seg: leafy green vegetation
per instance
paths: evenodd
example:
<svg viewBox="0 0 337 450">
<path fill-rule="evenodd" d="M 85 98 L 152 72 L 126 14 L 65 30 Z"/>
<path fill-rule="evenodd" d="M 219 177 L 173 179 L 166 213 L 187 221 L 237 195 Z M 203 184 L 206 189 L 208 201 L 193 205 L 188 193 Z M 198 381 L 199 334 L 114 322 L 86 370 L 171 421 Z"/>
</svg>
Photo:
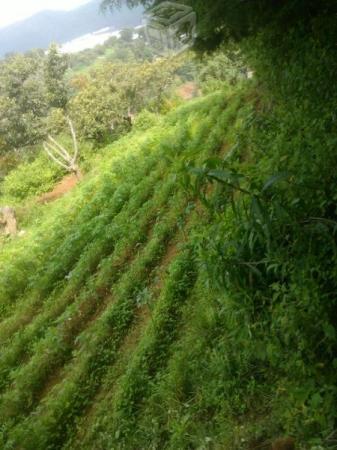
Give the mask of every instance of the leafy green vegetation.
<svg viewBox="0 0 337 450">
<path fill-rule="evenodd" d="M 18 54 L 10 56 L 6 59 L 0 62 L 0 154 L 16 149 L 38 143 L 45 135 L 45 118 L 56 99 L 51 97 L 51 86 L 58 86 L 57 93 L 62 95 L 59 101 L 63 104 L 65 95 L 62 81 L 66 68 L 66 58 L 57 55 L 53 46 L 49 55 L 45 56 L 43 51 L 35 51 L 25 55 Z"/>
<path fill-rule="evenodd" d="M 33 162 L 21 163 L 13 170 L 7 176 L 1 186 L 1 192 L 4 200 L 22 200 L 28 197 L 37 195 L 52 190 L 55 184 L 62 174 L 62 169 L 50 161 L 46 155 L 40 154 Z"/>
<path fill-rule="evenodd" d="M 134 135 L 117 142 L 109 151 L 101 168 L 106 167 L 104 172 L 82 186 L 77 194 L 86 198 L 88 189 L 96 191 L 94 197 L 80 215 L 72 214 L 73 222 L 68 212 L 75 199 L 68 197 L 69 206 L 55 207 L 54 214 L 59 214 L 57 230 L 62 220 L 62 233 L 51 233 L 50 226 L 52 222 L 56 232 L 55 216 L 37 228 L 33 227 L 30 235 L 5 247 L 3 261 L 12 252 L 20 252 L 22 258 L 15 259 L 18 266 L 4 267 L 1 272 L 2 308 L 1 340 L 8 350 L 2 354 L 1 365 L 3 394 L 0 407 L 4 418 L 4 439 L 24 439 L 27 447 L 51 445 L 66 438 L 62 424 L 65 419 L 69 425 L 87 404 L 98 389 L 100 379 L 114 359 L 113 347 L 117 350 L 134 319 L 141 294 L 155 276 L 156 267 L 165 256 L 170 241 L 183 227 L 189 213 L 189 195 L 181 193 L 175 178 L 181 167 L 181 154 L 191 142 L 186 139 L 193 122 L 198 122 L 196 117 L 187 120 L 192 124 L 181 126 L 175 115 L 170 115 L 170 125 L 150 129 L 147 133 L 135 131 Z M 26 434 L 31 427 L 29 413 L 37 407 L 45 386 L 57 368 L 63 366 L 68 380 L 64 394 L 56 393 L 50 397 L 52 408 L 47 407 L 49 419 L 42 413 L 40 425 L 46 432 L 30 435 Z M 207 136 L 208 127 L 218 114 L 223 100 L 219 95 L 218 106 L 203 126 L 203 135 L 195 137 L 195 144 L 211 138 L 221 140 L 219 136 Z M 52 247 L 59 254 L 45 267 Z M 29 281 L 32 265 L 36 265 L 34 279 Z M 62 415 L 54 416 L 53 410 L 58 411 L 61 404 L 63 409 Z M 60 245 L 60 239 L 64 240 L 64 233 L 68 233 L 69 241 Z M 116 154 L 115 161 L 111 167 L 111 153 Z M 203 155 L 192 153 L 191 157 L 199 159 Z M 39 261 L 34 258 L 36 250 L 40 255 Z M 83 382 L 90 372 L 88 384 Z M 109 331 L 116 327 L 116 336 Z M 76 348 L 81 341 L 82 352 Z M 33 237 L 39 235 L 39 245 Z M 69 403 L 69 413 L 63 408 Z M 55 419 L 61 428 L 55 428 Z M 171 289 L 176 289 L 174 282 Z"/>
<path fill-rule="evenodd" d="M 103 44 L 95 47 L 91 49 L 87 49 L 77 53 L 69 55 L 70 76 L 74 75 L 74 74 L 86 72 L 92 65 L 98 66 L 108 62 L 112 63 L 131 62 L 135 63 L 136 62 L 152 61 L 156 55 L 149 45 L 147 45 L 143 29 L 138 28 L 138 29 L 127 28 L 120 31 L 120 37 L 114 36 L 110 38 Z"/>
<path fill-rule="evenodd" d="M 177 106 L 173 96 L 164 107 L 168 92 L 160 90 L 164 78 L 170 86 L 188 64 L 164 59 L 143 64 L 107 65 L 75 80 L 80 92 L 66 104 L 75 116 L 91 91 L 96 89 L 89 107 L 80 117 L 84 135 L 115 119 L 131 99 L 138 113 L 130 127 L 112 137 L 110 145 L 87 153 L 85 177 L 70 193 L 53 203 L 39 207 L 32 217 L 24 211 L 27 199 L 34 204 L 34 196 L 54 178 L 46 172 L 35 185 L 30 181 L 20 184 L 21 173 L 38 172 L 41 158 L 12 170 L 2 184 L 2 190 L 15 197 L 25 219 L 25 235 L 0 243 L 0 447 L 6 449 L 179 449 L 280 450 L 274 442 L 278 437 L 291 436 L 300 450 L 336 450 L 337 359 L 336 308 L 337 229 L 335 76 L 337 68 L 334 16 L 317 8 L 281 33 L 282 7 L 274 21 L 267 21 L 269 8 L 261 18 L 252 17 L 249 39 L 241 39 L 239 52 L 233 42 L 200 61 L 198 80 L 203 96 Z M 97 114 L 110 108 L 102 105 L 108 97 L 108 105 L 118 105 L 106 122 Z M 289 2 L 289 11 L 300 13 L 300 3 Z M 135 85 L 124 79 L 127 70 L 133 71 Z M 241 5 L 253 13 L 255 3 Z M 248 80 L 246 68 L 251 68 L 255 75 Z M 213 36 L 208 28 L 204 38 Z"/>
</svg>

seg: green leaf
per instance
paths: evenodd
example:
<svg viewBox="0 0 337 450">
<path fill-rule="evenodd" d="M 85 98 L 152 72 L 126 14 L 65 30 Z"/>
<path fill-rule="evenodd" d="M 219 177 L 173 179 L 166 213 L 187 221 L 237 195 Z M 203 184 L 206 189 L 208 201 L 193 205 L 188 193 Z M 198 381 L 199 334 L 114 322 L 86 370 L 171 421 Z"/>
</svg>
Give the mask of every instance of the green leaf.
<svg viewBox="0 0 337 450">
<path fill-rule="evenodd" d="M 326 337 L 327 338 L 331 340 L 335 340 L 336 338 L 336 331 L 334 327 L 330 324 L 326 323 L 323 325 L 323 329 Z"/>
<path fill-rule="evenodd" d="M 323 400 L 320 394 L 319 393 L 315 393 L 311 398 L 310 402 L 312 407 L 315 408 L 317 408 L 322 404 Z"/>
<path fill-rule="evenodd" d="M 288 179 L 290 177 L 290 173 L 288 172 L 281 172 L 277 174 L 276 174 L 269 179 L 265 184 L 262 190 L 262 192 L 264 192 L 278 182 L 282 180 Z"/>
<path fill-rule="evenodd" d="M 208 176 L 212 178 L 214 178 L 218 181 L 226 183 L 239 183 L 240 179 L 244 176 L 233 172 L 229 170 L 213 170 L 209 172 L 208 171 Z"/>
</svg>

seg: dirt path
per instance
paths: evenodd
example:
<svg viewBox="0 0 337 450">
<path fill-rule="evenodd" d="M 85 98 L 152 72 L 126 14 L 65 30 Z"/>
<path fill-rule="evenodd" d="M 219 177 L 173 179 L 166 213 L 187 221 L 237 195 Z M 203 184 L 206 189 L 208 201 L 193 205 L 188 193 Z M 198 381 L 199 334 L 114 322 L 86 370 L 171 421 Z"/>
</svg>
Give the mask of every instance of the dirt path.
<svg viewBox="0 0 337 450">
<path fill-rule="evenodd" d="M 72 174 L 66 176 L 57 184 L 53 190 L 53 191 L 44 194 L 38 198 L 38 202 L 41 203 L 48 203 L 54 201 L 63 196 L 70 191 L 76 186 L 79 181 L 79 179 L 76 175 Z"/>
</svg>

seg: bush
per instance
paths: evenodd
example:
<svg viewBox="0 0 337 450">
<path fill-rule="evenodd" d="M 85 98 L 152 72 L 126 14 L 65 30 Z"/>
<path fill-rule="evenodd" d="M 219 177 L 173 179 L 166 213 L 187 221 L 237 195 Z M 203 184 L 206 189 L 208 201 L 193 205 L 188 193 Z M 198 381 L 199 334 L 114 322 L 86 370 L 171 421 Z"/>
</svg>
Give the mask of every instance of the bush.
<svg viewBox="0 0 337 450">
<path fill-rule="evenodd" d="M 246 78 L 248 69 L 244 62 L 242 55 L 239 50 L 221 50 L 205 58 L 199 72 L 198 79 L 200 86 L 205 94 L 211 93 L 237 83 L 242 79 Z"/>
<path fill-rule="evenodd" d="M 51 161 L 49 159 L 43 152 L 31 163 L 24 163 L 20 165 L 6 176 L 1 186 L 1 193 L 5 198 L 9 198 L 15 200 L 21 200 L 47 192 L 52 189 L 56 181 L 59 180 L 64 172 L 65 171 Z"/>
<path fill-rule="evenodd" d="M 159 121 L 158 115 L 148 111 L 149 110 L 145 110 L 136 116 L 133 128 L 138 131 L 145 131 L 149 129 L 154 126 L 158 125 Z"/>
</svg>

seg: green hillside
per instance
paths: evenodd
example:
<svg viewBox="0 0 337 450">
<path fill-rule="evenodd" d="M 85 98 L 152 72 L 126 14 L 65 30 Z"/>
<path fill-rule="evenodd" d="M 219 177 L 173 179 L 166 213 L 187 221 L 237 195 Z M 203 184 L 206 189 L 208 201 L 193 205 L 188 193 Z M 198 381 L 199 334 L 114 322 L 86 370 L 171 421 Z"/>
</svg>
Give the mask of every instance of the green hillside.
<svg viewBox="0 0 337 450">
<path fill-rule="evenodd" d="M 294 303 L 293 292 L 300 289 L 314 296 L 313 286 L 277 281 L 277 267 L 271 267 L 273 281 L 268 288 L 272 297 L 263 299 L 264 310 L 254 303 L 263 292 L 263 287 L 255 277 L 258 267 L 249 276 L 257 291 L 251 296 L 249 283 L 238 290 L 219 291 L 209 280 L 219 271 L 206 266 L 216 262 L 215 246 L 221 245 L 220 230 L 226 224 L 228 234 L 237 232 L 237 219 L 229 205 L 226 212 L 223 204 L 215 215 L 210 211 L 224 194 L 224 184 L 208 184 L 202 175 L 208 171 L 209 176 L 239 188 L 237 172 L 229 174 L 218 166 L 229 161 L 242 170 L 252 170 L 253 153 L 239 139 L 253 117 L 262 119 L 263 115 L 253 87 L 249 83 L 228 94 L 218 93 L 194 101 L 160 119 L 157 126 L 146 131 L 137 130 L 106 148 L 99 164 L 74 192 L 46 208 L 38 223 L 31 226 L 25 236 L 3 247 L 0 254 L 1 338 L 1 401 L 0 405 L 2 448 L 46 449 L 171 448 L 246 448 L 254 438 L 271 439 L 285 432 L 297 435 L 304 448 L 322 426 L 328 428 L 334 419 L 332 382 L 334 373 L 327 371 L 318 379 L 315 371 L 324 366 L 325 354 L 319 360 L 310 346 L 317 338 L 310 327 L 310 318 L 319 311 L 322 322 L 326 313 L 325 306 L 306 309 L 306 294 Z M 326 340 L 335 338 L 326 318 Z M 306 373 L 304 358 L 318 365 Z M 309 320 L 308 329 L 298 328 L 298 320 Z M 300 390 L 302 381 L 309 388 L 307 394 Z M 259 238 L 251 232 L 251 246 Z M 231 248 L 234 269 L 236 256 Z M 300 407 L 308 399 L 308 407 Z"/>
<path fill-rule="evenodd" d="M 59 175 L 46 173 L 37 186 L 20 187 L 16 205 L 26 234 L 0 240 L 0 449 L 9 450 L 165 450 L 294 450 L 333 450 L 337 448 L 337 314 L 337 232 L 336 73 L 335 18 L 326 13 L 287 33 L 257 34 L 241 44 L 255 72 L 252 80 L 244 76 L 219 80 L 208 72 L 220 73 L 227 56 L 214 57 L 204 74 L 204 94 L 179 106 L 172 100 L 167 107 L 146 112 L 142 102 L 133 123 L 104 148 L 104 140 L 96 154 L 88 149 L 86 175 L 70 193 L 50 204 L 40 205 L 34 196 L 46 191 Z M 4 182 L 7 194 L 13 193 L 22 173 L 39 173 L 44 161 L 39 159 L 13 170 Z M 87 110 L 89 114 L 102 95 L 96 95 Z M 288 446 L 276 443 L 278 438 L 288 438 Z"/>
<path fill-rule="evenodd" d="M 51 207 L 42 223 L 29 229 L 25 237 L 6 246 L 1 253 L 1 340 L 4 350 L 1 356 L 1 416 L 4 420 L 2 430 L 4 449 L 24 443 L 24 448 L 57 448 L 62 444 L 83 447 L 86 440 L 88 448 L 94 448 L 102 438 L 94 431 L 107 412 L 120 416 L 121 422 L 111 419 L 111 426 L 117 426 L 111 436 L 123 436 L 136 412 L 142 406 L 141 397 L 146 391 L 151 392 L 153 381 L 164 374 L 174 346 L 182 336 L 184 318 L 198 298 L 198 273 L 189 235 L 205 221 L 202 212 L 198 213 L 194 197 L 183 190 L 177 176 L 187 161 L 196 163 L 225 150 L 225 128 L 235 120 L 239 101 L 228 107 L 228 100 L 219 94 L 187 106 L 165 118 L 165 122 L 146 132 L 135 132 L 106 149 L 104 160 L 94 174 L 72 194 Z M 116 412 L 110 409 L 107 393 L 116 396 Z M 126 383 L 129 394 L 122 387 Z"/>
</svg>

